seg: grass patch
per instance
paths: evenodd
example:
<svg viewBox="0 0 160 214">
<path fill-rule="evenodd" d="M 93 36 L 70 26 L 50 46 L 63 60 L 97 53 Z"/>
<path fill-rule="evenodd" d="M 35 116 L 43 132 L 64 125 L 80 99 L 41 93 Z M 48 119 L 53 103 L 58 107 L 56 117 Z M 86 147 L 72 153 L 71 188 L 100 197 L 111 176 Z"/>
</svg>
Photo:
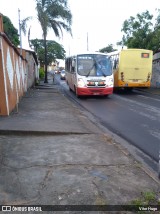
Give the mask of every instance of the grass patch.
<svg viewBox="0 0 160 214">
<path fill-rule="evenodd" d="M 131 205 L 135 205 L 139 207 L 143 207 L 144 206 L 145 208 L 151 206 L 151 205 L 154 206 L 155 204 L 155 209 L 157 205 L 160 205 L 160 199 L 159 201 L 158 196 L 155 192 L 151 191 L 145 191 L 147 192 L 142 192 L 140 198 L 135 199 L 131 201 Z M 147 211 L 141 210 L 143 211 L 137 211 L 137 213 L 142 214 L 149 213 L 147 212 L 152 213 L 156 213 L 153 211 Z"/>
<path fill-rule="evenodd" d="M 39 78 L 42 79 L 44 78 L 45 74 L 44 70 L 45 69 L 41 68 L 39 70 Z"/>
</svg>

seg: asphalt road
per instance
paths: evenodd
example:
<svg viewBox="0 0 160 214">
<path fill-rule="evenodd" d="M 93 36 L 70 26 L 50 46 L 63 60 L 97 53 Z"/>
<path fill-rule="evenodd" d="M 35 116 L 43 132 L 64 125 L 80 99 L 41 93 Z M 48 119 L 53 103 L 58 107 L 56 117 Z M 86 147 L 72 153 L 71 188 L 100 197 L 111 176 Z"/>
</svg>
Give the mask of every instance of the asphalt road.
<svg viewBox="0 0 160 214">
<path fill-rule="evenodd" d="M 160 96 L 152 95 L 147 94 L 139 91 L 134 90 L 133 92 L 127 93 L 123 91 L 112 95 L 106 98 L 102 97 L 89 97 L 81 99 L 76 98 L 75 94 L 69 91 L 67 86 L 64 80 L 63 81 L 59 79 L 59 76 L 55 77 L 67 95 L 94 115 L 100 123 L 111 131 L 115 133 L 137 148 L 144 153 L 137 154 L 141 156 L 144 154 L 148 156 L 141 157 L 147 164 L 155 170 L 156 170 L 156 162 L 157 164 L 159 159 L 160 141 Z"/>
</svg>

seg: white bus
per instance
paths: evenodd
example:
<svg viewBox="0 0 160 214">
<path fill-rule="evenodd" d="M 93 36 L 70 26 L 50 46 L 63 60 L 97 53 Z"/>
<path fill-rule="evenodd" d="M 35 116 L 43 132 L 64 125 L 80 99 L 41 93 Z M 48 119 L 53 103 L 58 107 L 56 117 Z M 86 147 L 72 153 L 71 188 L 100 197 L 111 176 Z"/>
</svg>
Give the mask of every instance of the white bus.
<svg viewBox="0 0 160 214">
<path fill-rule="evenodd" d="M 112 64 L 110 58 L 105 54 L 97 52 L 86 52 L 88 53 L 76 54 L 77 55 L 67 57 L 65 61 L 66 81 L 69 87 L 69 89 L 75 92 L 77 97 L 81 96 L 94 95 L 109 95 L 113 93 L 113 77 Z"/>
</svg>

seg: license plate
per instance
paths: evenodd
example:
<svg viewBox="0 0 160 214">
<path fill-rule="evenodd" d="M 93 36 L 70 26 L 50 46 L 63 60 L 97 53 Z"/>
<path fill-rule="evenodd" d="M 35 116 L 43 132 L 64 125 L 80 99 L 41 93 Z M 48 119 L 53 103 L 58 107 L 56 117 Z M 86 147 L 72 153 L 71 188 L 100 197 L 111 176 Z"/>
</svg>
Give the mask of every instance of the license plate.
<svg viewBox="0 0 160 214">
<path fill-rule="evenodd" d="M 101 93 L 92 93 L 95 95 L 99 95 Z"/>
</svg>

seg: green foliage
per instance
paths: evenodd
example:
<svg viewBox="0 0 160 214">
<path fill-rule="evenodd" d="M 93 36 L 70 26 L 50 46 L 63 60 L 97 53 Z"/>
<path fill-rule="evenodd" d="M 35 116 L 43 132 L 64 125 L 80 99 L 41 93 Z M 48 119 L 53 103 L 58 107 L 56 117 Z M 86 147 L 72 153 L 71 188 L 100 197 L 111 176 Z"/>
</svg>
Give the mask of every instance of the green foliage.
<svg viewBox="0 0 160 214">
<path fill-rule="evenodd" d="M 46 42 L 47 48 L 47 65 L 49 65 L 57 59 L 64 59 L 65 57 L 65 51 L 63 47 L 63 46 L 56 42 L 51 40 L 47 40 Z M 45 62 L 44 60 L 45 58 L 45 51 L 44 44 L 43 40 L 35 39 L 34 40 L 30 40 L 31 45 L 33 45 L 35 50 L 36 51 L 38 56 L 38 60 L 40 61 L 41 66 L 43 66 Z"/>
<path fill-rule="evenodd" d="M 60 37 L 61 33 L 63 36 L 62 29 L 63 29 L 70 33 L 71 33 L 71 29 L 72 15 L 67 5 L 67 0 L 36 0 L 36 2 L 37 16 L 41 26 L 43 33 L 45 57 L 44 56 L 45 68 L 45 82 L 48 82 L 47 77 L 47 64 L 48 66 L 47 59 L 47 46 L 46 41 L 48 30 L 48 29 L 52 28 L 55 34 L 55 36 Z"/>
<path fill-rule="evenodd" d="M 8 17 L 3 15 L 3 21 L 4 31 L 7 36 L 10 40 L 16 47 L 20 44 L 18 31 L 13 25 L 11 21 Z"/>
<path fill-rule="evenodd" d="M 46 34 L 47 36 L 47 32 L 48 28 L 52 28 L 54 32 L 57 37 L 60 37 L 61 34 L 63 34 L 62 29 L 66 30 L 67 32 L 71 33 L 71 28 L 70 28 L 72 21 L 72 15 L 67 5 L 68 1 L 66 0 L 36 0 L 37 4 L 38 19 L 39 19 L 44 35 Z"/>
<path fill-rule="evenodd" d="M 27 27 L 27 22 L 31 20 L 33 18 L 31 17 L 26 17 L 25 19 L 21 20 L 21 30 L 24 34 L 25 35 L 26 35 Z"/>
<path fill-rule="evenodd" d="M 41 67 L 39 70 L 39 78 L 42 79 L 44 78 L 45 74 L 44 69 Z"/>
<path fill-rule="evenodd" d="M 149 205 L 156 201 L 156 194 L 154 192 L 148 191 L 146 192 L 142 192 L 141 194 L 141 198 L 136 199 L 132 201 L 132 204 L 137 205 Z"/>
<path fill-rule="evenodd" d="M 116 44 L 124 46 L 122 45 L 124 45 L 128 47 L 129 48 L 141 48 L 153 50 L 154 52 L 159 49 L 160 43 L 160 15 L 157 17 L 155 25 L 153 23 L 153 15 L 150 14 L 149 11 L 147 11 L 140 14 L 137 14 L 136 17 L 132 17 L 132 16 L 127 20 L 124 21 L 123 26 L 121 31 L 125 33 L 124 34 L 122 40 Z"/>
<path fill-rule="evenodd" d="M 144 192 L 143 195 L 144 198 L 147 204 L 148 204 L 156 199 L 156 196 L 154 192 L 151 192 L 147 191 L 149 192 Z"/>
<path fill-rule="evenodd" d="M 3 15 L 3 19 L 4 31 L 7 36 L 13 44 L 14 45 L 17 47 L 19 44 L 20 46 L 20 43 L 18 31 L 13 25 L 11 21 L 8 17 Z M 21 29 L 24 34 L 26 34 L 27 23 L 31 18 L 32 20 L 32 17 L 29 17 L 25 18 L 25 19 L 21 21 Z"/>
<path fill-rule="evenodd" d="M 113 48 L 113 44 L 109 44 L 108 46 L 99 50 L 99 52 L 105 53 L 109 53 L 117 50 Z"/>
<path fill-rule="evenodd" d="M 156 197 L 156 193 L 152 191 L 145 191 L 147 192 L 142 192 L 141 195 L 141 197 L 133 200 L 131 201 L 131 205 L 144 206 L 154 205 L 158 205 L 159 204 L 158 201 L 158 194 Z M 138 211 L 139 214 L 144 214 L 149 212 L 147 211 L 148 212 L 143 211 Z"/>
</svg>

